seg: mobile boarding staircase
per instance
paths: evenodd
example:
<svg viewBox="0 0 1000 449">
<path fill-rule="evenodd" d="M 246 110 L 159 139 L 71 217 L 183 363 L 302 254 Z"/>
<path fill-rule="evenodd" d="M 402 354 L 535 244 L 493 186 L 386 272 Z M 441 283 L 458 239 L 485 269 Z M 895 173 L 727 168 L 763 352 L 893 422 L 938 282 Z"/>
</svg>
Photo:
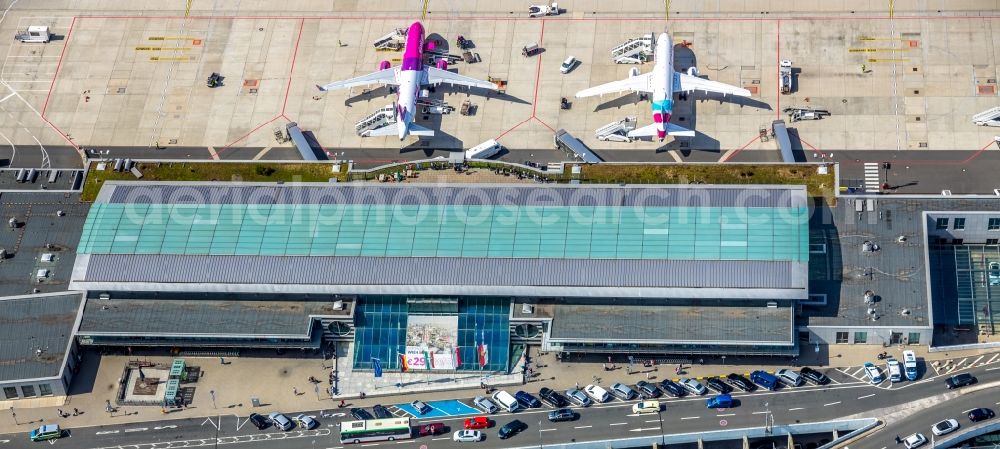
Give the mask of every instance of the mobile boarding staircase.
<svg viewBox="0 0 1000 449">
<path fill-rule="evenodd" d="M 396 123 L 395 109 L 394 105 L 387 105 L 371 114 L 361 121 L 357 122 L 355 126 L 357 135 L 361 137 L 369 137 L 372 132 L 383 127 L 392 125 Z"/>
<path fill-rule="evenodd" d="M 614 61 L 619 64 L 641 64 L 651 60 L 654 53 L 654 47 L 655 41 L 654 34 L 650 33 L 639 38 L 633 38 L 618 46 L 611 50 L 611 56 Z"/>
<path fill-rule="evenodd" d="M 976 125 L 985 126 L 1000 127 L 1000 107 L 995 107 L 977 114 L 973 116 L 973 121 Z"/>
</svg>

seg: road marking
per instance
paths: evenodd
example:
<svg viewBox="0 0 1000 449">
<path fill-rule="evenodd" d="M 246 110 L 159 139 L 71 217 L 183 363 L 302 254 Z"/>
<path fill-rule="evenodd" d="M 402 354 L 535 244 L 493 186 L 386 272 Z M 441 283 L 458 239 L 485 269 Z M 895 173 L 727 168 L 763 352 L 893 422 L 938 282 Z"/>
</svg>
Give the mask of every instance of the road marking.
<svg viewBox="0 0 1000 449">
<path fill-rule="evenodd" d="M 864 367 L 860 367 L 859 369 L 855 371 L 850 374 L 853 377 L 857 377 L 858 374 L 864 371 Z"/>
<path fill-rule="evenodd" d="M 857 398 L 858 400 L 867 398 L 875 396 L 875 394 L 868 394 L 870 395 L 861 396 Z"/>
<path fill-rule="evenodd" d="M 549 428 L 547 429 L 540 429 L 539 432 L 543 432 L 554 431 L 558 429 Z"/>
<path fill-rule="evenodd" d="M 411 442 L 409 441 L 405 441 L 405 440 L 403 441 L 397 441 L 396 444 L 406 444 Z"/>
<path fill-rule="evenodd" d="M 759 412 L 754 412 L 751 414 L 767 414 L 771 412 L 766 411 L 757 411 Z"/>
<path fill-rule="evenodd" d="M 658 428 L 654 427 L 652 428 L 647 428 L 631 429 L 628 431 L 633 432 L 637 432 L 655 430 L 659 430 Z"/>
<path fill-rule="evenodd" d="M 971 363 L 970 365 L 974 366 L 975 365 L 981 360 L 986 357 L 983 355 L 979 357 L 972 362 Z"/>
<path fill-rule="evenodd" d="M 685 417 L 679 418 L 682 420 L 698 419 L 701 417 L 697 416 L 693 416 L 695 417 Z"/>
<path fill-rule="evenodd" d="M 123 433 L 138 432 L 146 431 L 149 429 L 144 427 L 145 428 L 139 428 L 127 429 L 123 431 Z"/>
<path fill-rule="evenodd" d="M 614 423 L 608 424 L 611 426 L 616 426 L 625 425 L 628 423 L 622 422 L 620 423 Z"/>
<path fill-rule="evenodd" d="M 647 420 L 644 422 L 649 423 L 653 423 L 660 422 L 660 420 L 658 419 L 656 420 Z"/>
<path fill-rule="evenodd" d="M 94 434 L 96 435 L 116 434 L 120 432 L 117 430 L 110 430 L 108 431 L 99 431 Z"/>
<path fill-rule="evenodd" d="M 360 446 L 364 447 L 377 446 L 381 443 L 371 443 L 367 444 L 363 444 Z"/>
<path fill-rule="evenodd" d="M 443 437 L 439 438 L 433 438 L 432 441 L 446 440 L 450 438 L 451 437 Z"/>
<path fill-rule="evenodd" d="M 175 425 L 168 425 L 166 426 L 158 426 L 154 427 L 154 430 L 173 429 L 178 427 Z"/>
<path fill-rule="evenodd" d="M 999 356 L 1000 358 L 1000 353 L 996 354 L 992 357 L 990 359 L 986 364 L 988 364 L 993 363 Z"/>
<path fill-rule="evenodd" d="M 788 410 L 790 411 L 794 411 L 801 410 L 805 409 L 802 407 L 795 407 L 797 408 L 792 408 Z"/>
<path fill-rule="evenodd" d="M 984 371 L 991 371 L 995 370 L 1000 369 L 1000 367 L 992 367 L 994 368 L 989 368 Z"/>
<path fill-rule="evenodd" d="M 594 427 L 591 425 L 587 425 L 585 426 L 579 426 L 573 427 L 576 429 L 581 429 Z"/>
<path fill-rule="evenodd" d="M 830 406 L 840 404 L 841 402 L 842 401 L 837 401 L 832 403 L 824 404 L 824 408 L 826 406 Z"/>
<path fill-rule="evenodd" d="M 733 416 L 737 415 L 735 413 L 732 413 L 728 414 L 723 414 L 715 415 L 718 417 L 722 417 Z"/>
</svg>

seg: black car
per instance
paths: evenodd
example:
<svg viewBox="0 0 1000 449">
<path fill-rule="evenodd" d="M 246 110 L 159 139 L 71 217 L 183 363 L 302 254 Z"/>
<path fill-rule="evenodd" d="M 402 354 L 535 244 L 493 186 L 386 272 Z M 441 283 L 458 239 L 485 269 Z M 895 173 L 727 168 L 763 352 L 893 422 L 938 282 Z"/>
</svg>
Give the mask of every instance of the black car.
<svg viewBox="0 0 1000 449">
<path fill-rule="evenodd" d="M 811 368 L 807 367 L 803 367 L 800 371 L 800 375 L 804 378 L 818 385 L 824 385 L 830 382 L 830 380 L 827 376 L 820 372 Z"/>
<path fill-rule="evenodd" d="M 505 439 L 509 438 L 526 429 L 527 429 L 528 425 L 524 423 L 519 420 L 513 420 L 500 428 L 498 434 L 501 439 Z"/>
<path fill-rule="evenodd" d="M 250 422 L 254 425 L 260 430 L 264 430 L 271 425 L 271 421 L 265 416 L 255 413 L 250 413 L 249 418 Z"/>
<path fill-rule="evenodd" d="M 373 415 L 366 410 L 361 408 L 352 408 L 350 411 L 351 416 L 358 420 L 370 420 L 375 419 Z"/>
<path fill-rule="evenodd" d="M 973 422 L 977 422 L 992 418 L 996 415 L 994 413 L 991 409 L 985 408 L 977 408 L 968 411 L 968 415 L 969 419 Z"/>
<path fill-rule="evenodd" d="M 649 399 L 656 398 L 661 396 L 661 392 L 655 385 L 645 381 L 640 381 L 636 384 L 636 388 L 641 396 L 645 399 Z"/>
<path fill-rule="evenodd" d="M 707 387 L 722 394 L 726 394 L 732 392 L 733 388 L 718 378 L 713 377 L 706 380 Z"/>
<path fill-rule="evenodd" d="M 558 393 L 549 388 L 542 388 L 539 392 L 539 396 L 541 400 L 550 406 L 558 408 L 565 407 L 568 403 L 567 399 Z"/>
<path fill-rule="evenodd" d="M 945 379 L 945 383 L 948 389 L 960 388 L 961 387 L 971 385 L 977 382 L 977 379 L 969 373 L 963 373 L 961 374 L 955 375 Z"/>
<path fill-rule="evenodd" d="M 373 411 L 376 418 L 381 419 L 393 418 L 394 416 L 387 408 L 379 404 L 378 404 L 373 407 Z"/>
<path fill-rule="evenodd" d="M 756 386 L 748 379 L 741 375 L 734 373 L 730 373 L 727 377 L 728 382 L 734 386 L 746 392 L 751 392 L 755 390 Z"/>
<path fill-rule="evenodd" d="M 555 410 L 548 413 L 548 420 L 552 422 L 572 421 L 577 418 L 577 414 L 570 409 L 566 408 L 562 408 Z"/>
<path fill-rule="evenodd" d="M 686 391 L 678 385 L 669 380 L 663 380 L 660 384 L 660 388 L 665 392 L 670 395 L 674 397 L 682 397 L 686 395 Z"/>
<path fill-rule="evenodd" d="M 524 406 L 528 408 L 538 408 L 542 405 L 540 401 L 529 393 L 522 391 L 517 391 L 514 396 L 516 400 Z"/>
</svg>

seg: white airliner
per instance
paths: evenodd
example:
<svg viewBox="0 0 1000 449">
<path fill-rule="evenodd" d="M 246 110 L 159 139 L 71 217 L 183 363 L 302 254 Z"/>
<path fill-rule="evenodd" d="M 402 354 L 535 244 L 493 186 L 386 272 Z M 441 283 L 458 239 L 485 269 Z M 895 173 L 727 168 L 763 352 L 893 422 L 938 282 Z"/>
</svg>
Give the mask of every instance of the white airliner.
<svg viewBox="0 0 1000 449">
<path fill-rule="evenodd" d="M 629 137 L 657 137 L 662 141 L 666 135 L 679 136 L 695 136 L 694 131 L 669 123 L 672 112 L 674 92 L 700 91 L 713 92 L 749 97 L 751 95 L 748 90 L 678 72 L 673 69 L 673 42 L 667 33 L 662 33 L 657 40 L 655 54 L 655 66 L 652 72 L 645 74 L 636 74 L 626 79 L 608 83 L 582 90 L 575 95 L 579 98 L 631 91 L 653 94 L 652 106 L 654 123 L 628 132 Z"/>
<path fill-rule="evenodd" d="M 434 136 L 434 131 L 413 123 L 416 112 L 416 102 L 422 85 L 436 85 L 444 83 L 486 89 L 496 90 L 497 86 L 492 83 L 460 75 L 447 71 L 447 61 L 439 60 L 436 67 L 425 67 L 423 63 L 424 39 L 424 30 L 420 22 L 413 22 L 408 31 L 401 67 L 391 67 L 389 61 L 382 61 L 377 72 L 362 76 L 317 87 L 322 91 L 350 88 L 375 84 L 392 85 L 398 86 L 396 106 L 396 127 L 388 126 L 374 130 L 369 136 L 386 136 L 396 134 L 401 141 L 409 135 L 422 136 Z"/>
</svg>

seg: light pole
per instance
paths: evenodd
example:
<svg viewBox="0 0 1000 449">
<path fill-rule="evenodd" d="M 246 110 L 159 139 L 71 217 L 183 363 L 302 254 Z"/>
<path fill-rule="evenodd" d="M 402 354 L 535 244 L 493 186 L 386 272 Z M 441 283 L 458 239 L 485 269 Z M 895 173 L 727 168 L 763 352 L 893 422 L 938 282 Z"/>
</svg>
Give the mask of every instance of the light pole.
<svg viewBox="0 0 1000 449">
<path fill-rule="evenodd" d="M 213 409 L 217 408 L 216 405 L 216 401 L 215 390 L 210 390 L 210 394 L 213 404 Z"/>
<path fill-rule="evenodd" d="M 765 421 L 764 428 L 765 434 L 771 434 L 772 432 L 773 419 L 770 412 L 769 407 L 769 402 L 764 402 L 765 410 L 765 415 L 764 413 Z"/>
<path fill-rule="evenodd" d="M 539 449 L 543 449 L 542 432 L 542 422 L 540 419 L 538 422 L 538 433 L 539 445 Z"/>
<path fill-rule="evenodd" d="M 665 432 L 663 428 L 662 414 L 660 410 L 658 410 L 657 414 L 659 422 L 660 430 L 661 442 L 661 446 L 665 446 Z"/>
</svg>

